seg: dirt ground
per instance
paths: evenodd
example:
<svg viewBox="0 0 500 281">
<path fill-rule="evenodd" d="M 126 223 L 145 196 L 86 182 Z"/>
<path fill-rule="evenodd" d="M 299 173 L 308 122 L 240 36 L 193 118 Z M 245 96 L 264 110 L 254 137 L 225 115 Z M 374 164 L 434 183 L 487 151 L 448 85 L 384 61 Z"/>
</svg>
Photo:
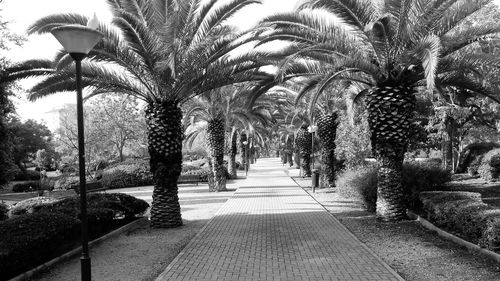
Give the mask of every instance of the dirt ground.
<svg viewBox="0 0 500 281">
<path fill-rule="evenodd" d="M 360 203 L 340 196 L 333 190 L 317 189 L 315 193 L 311 193 L 311 179 L 294 178 L 298 184 L 304 188 L 331 213 L 336 217 L 365 244 L 394 269 L 407 281 L 455 281 L 459 280 L 468 281 L 487 281 L 500 280 L 500 265 L 477 254 L 469 253 L 466 249 L 439 237 L 436 233 L 427 230 L 415 221 L 406 221 L 391 223 L 386 223 L 378 221 L 373 214 L 363 210 Z"/>
<path fill-rule="evenodd" d="M 189 242 L 215 214 L 218 210 L 234 193 L 238 180 L 228 182 L 228 187 L 231 191 L 215 193 L 209 192 L 207 184 L 193 185 L 179 185 L 179 195 L 184 226 L 173 229 L 151 229 L 147 221 L 143 222 L 139 228 L 123 233 L 96 246 L 91 248 L 92 280 L 119 281 L 125 281 L 154 280 Z M 75 257 L 52 268 L 30 280 L 57 281 L 80 281 L 80 264 L 79 257 Z M 147 187 L 120 189 L 112 192 L 125 192 L 151 202 L 152 186 Z"/>
</svg>

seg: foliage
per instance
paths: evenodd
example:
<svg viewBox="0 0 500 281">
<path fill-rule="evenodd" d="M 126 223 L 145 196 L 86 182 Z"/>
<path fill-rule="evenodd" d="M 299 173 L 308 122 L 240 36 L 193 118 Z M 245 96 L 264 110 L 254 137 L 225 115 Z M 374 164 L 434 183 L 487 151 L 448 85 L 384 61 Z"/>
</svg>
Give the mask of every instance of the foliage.
<svg viewBox="0 0 500 281">
<path fill-rule="evenodd" d="M 47 126 L 34 120 L 30 119 L 24 122 L 23 122 L 15 118 L 10 122 L 8 124 L 8 128 L 13 137 L 13 152 L 14 162 L 22 169 L 24 169 L 24 163 L 28 162 L 35 157 L 36 152 L 40 149 L 51 150 L 51 145 L 52 133 L 47 127 Z"/>
<path fill-rule="evenodd" d="M 150 171 L 149 162 L 142 160 L 135 160 L 131 159 L 124 162 L 118 163 L 110 166 L 103 171 L 101 181 L 103 187 L 108 188 L 121 188 L 138 186 L 151 185 L 153 184 L 153 178 Z"/>
<path fill-rule="evenodd" d="M 89 212 L 89 221 L 93 222 L 104 221 L 110 221 L 117 218 L 132 218 L 143 214 L 149 206 L 145 201 L 126 194 L 118 193 L 91 193 L 87 195 Z M 34 208 L 36 212 L 48 212 L 52 213 L 57 212 L 68 214 L 76 218 L 78 217 L 80 210 L 80 196 L 71 196 L 58 201 L 52 202 L 48 204 L 38 205 Z M 106 210 L 112 210 L 110 212 Z"/>
<path fill-rule="evenodd" d="M 40 178 L 40 172 L 33 170 L 23 170 L 17 169 L 17 171 L 14 178 L 12 179 L 15 181 L 20 181 L 35 180 L 39 180 Z"/>
<path fill-rule="evenodd" d="M 53 149 L 45 150 L 47 149 L 41 149 L 36 152 L 36 154 L 34 162 L 37 166 L 37 167 L 42 169 L 51 171 L 55 170 L 56 166 L 56 160 L 58 160 L 59 156 Z"/>
<path fill-rule="evenodd" d="M 2 239 L 0 239 L 0 272 L 2 272 L 2 278 L 8 279 L 44 262 L 56 257 L 65 252 L 71 249 L 79 237 L 79 219 L 63 214 L 36 213 L 38 214 L 26 214 L 0 222 L 0 233 L 2 233 Z"/>
<path fill-rule="evenodd" d="M 8 215 L 9 209 L 8 205 L 5 204 L 0 202 L 0 221 L 2 221 L 8 218 Z"/>
<path fill-rule="evenodd" d="M 481 178 L 488 181 L 497 180 L 500 175 L 500 148 L 499 148 L 488 151 L 488 152 L 482 157 L 481 164 L 478 169 L 478 172 Z"/>
<path fill-rule="evenodd" d="M 437 162 L 429 161 L 410 161 L 403 164 L 403 181 L 405 202 L 408 208 L 412 209 L 416 209 L 420 208 L 420 204 L 418 198 L 420 192 L 428 190 L 433 190 L 438 187 L 451 180 L 451 174 L 440 166 Z M 375 211 L 377 196 L 377 166 L 373 164 L 366 164 L 360 166 L 348 168 L 338 176 L 336 183 L 339 193 L 345 196 L 359 199 L 368 211 L 373 212 Z"/>
<path fill-rule="evenodd" d="M 491 150 L 496 148 L 500 148 L 500 144 L 489 142 L 491 143 L 473 143 L 464 148 L 458 165 L 457 172 L 460 173 L 468 172 L 472 176 L 476 175 L 482 160 L 484 154 Z"/>
<path fill-rule="evenodd" d="M 491 206 L 482 202 L 479 193 L 467 192 L 425 192 L 420 195 L 424 210 L 429 220 L 440 226 L 458 233 L 464 238 L 483 247 L 493 250 L 500 250 L 500 209 Z"/>
<path fill-rule="evenodd" d="M 28 213 L 33 213 L 36 208 L 45 204 L 51 203 L 56 201 L 59 199 L 55 199 L 51 197 L 47 197 L 39 196 L 40 197 L 36 197 L 23 200 L 18 202 L 11 208 L 10 213 L 11 216 L 16 216 Z"/>
<path fill-rule="evenodd" d="M 337 158 L 343 160 L 346 167 L 355 167 L 364 163 L 365 158 L 371 155 L 370 136 L 366 114 L 359 114 L 353 121 L 346 115 L 341 116 L 337 131 L 335 154 Z"/>
<path fill-rule="evenodd" d="M 41 186 L 39 179 L 38 181 L 31 181 L 19 183 L 15 183 L 12 187 L 12 191 L 15 192 L 26 192 L 30 191 L 39 190 Z"/>
</svg>

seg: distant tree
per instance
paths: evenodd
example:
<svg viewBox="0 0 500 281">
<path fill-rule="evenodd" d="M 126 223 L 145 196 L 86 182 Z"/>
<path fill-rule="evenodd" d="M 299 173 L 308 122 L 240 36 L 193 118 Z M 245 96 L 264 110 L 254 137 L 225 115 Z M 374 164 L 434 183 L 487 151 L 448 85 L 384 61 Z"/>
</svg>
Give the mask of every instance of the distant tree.
<svg viewBox="0 0 500 281">
<path fill-rule="evenodd" d="M 47 127 L 47 126 L 34 120 L 30 119 L 24 122 L 20 121 L 17 117 L 12 119 L 7 125 L 7 126 L 12 138 L 13 158 L 15 164 L 21 169 L 25 169 L 25 163 L 29 162 L 35 158 L 35 155 L 38 150 L 43 149 L 49 150 L 52 146 L 51 142 L 52 138 L 52 132 Z"/>
<path fill-rule="evenodd" d="M 36 152 L 36 154 L 34 162 L 37 166 L 39 168 L 43 170 L 52 170 L 56 168 L 56 160 L 58 160 L 59 156 L 55 151 L 54 149 L 48 149 L 50 150 L 43 149 L 41 149 Z"/>
</svg>

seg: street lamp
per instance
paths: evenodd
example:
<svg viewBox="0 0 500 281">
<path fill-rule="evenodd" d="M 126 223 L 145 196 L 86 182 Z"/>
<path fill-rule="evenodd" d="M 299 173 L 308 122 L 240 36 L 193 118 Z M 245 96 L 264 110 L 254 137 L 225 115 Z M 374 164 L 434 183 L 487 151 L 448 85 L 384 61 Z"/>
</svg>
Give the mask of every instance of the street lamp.
<svg viewBox="0 0 500 281">
<path fill-rule="evenodd" d="M 248 146 L 248 141 L 243 141 L 242 143 L 245 147 L 244 158 L 245 160 L 244 161 L 246 175 L 245 173 L 246 177 L 248 173 L 248 164 L 249 166 L 248 159 L 248 149 L 247 144 Z"/>
<path fill-rule="evenodd" d="M 91 281 L 91 263 L 88 246 L 88 228 L 87 207 L 86 190 L 85 167 L 84 129 L 83 116 L 82 85 L 81 62 L 103 36 L 102 33 L 96 30 L 98 23 L 96 15 L 88 22 L 87 26 L 79 25 L 65 25 L 53 28 L 51 32 L 75 61 L 76 69 L 77 105 L 78 148 L 79 160 L 79 180 L 81 212 L 80 218 L 81 220 L 81 234 L 82 246 L 81 267 L 81 281 Z"/>
<path fill-rule="evenodd" d="M 312 190 L 313 194 L 318 186 L 319 180 L 319 175 L 318 171 L 314 169 L 314 134 L 317 130 L 319 128 L 315 125 L 310 125 L 308 128 L 308 132 L 312 134 L 312 141 L 311 145 L 312 151 Z"/>
</svg>

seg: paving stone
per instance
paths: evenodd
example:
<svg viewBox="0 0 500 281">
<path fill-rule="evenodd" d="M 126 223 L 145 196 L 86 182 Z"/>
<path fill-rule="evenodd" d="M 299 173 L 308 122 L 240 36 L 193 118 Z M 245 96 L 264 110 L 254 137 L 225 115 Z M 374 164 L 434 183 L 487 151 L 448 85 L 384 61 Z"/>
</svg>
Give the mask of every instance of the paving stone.
<svg viewBox="0 0 500 281">
<path fill-rule="evenodd" d="M 243 181 L 231 199 L 226 202 L 217 214 L 171 263 L 156 281 L 188 280 L 193 281 L 199 280 L 264 281 L 284 280 L 288 281 L 313 280 L 350 280 L 354 281 L 373 280 L 390 281 L 403 279 L 364 245 L 336 219 L 286 175 L 277 157 L 269 159 L 260 159 L 252 166 L 247 179 Z"/>
</svg>

